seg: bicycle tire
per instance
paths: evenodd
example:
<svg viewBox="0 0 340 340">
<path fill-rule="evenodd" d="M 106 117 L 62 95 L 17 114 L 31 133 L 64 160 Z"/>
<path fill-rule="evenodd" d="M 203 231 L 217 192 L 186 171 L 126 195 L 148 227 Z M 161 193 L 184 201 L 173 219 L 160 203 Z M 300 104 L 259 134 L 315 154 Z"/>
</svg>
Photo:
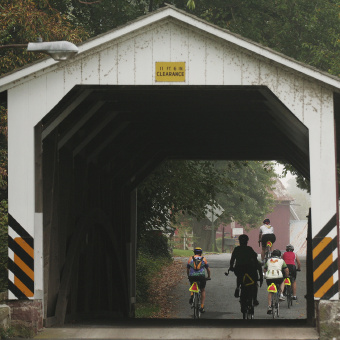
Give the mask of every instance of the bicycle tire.
<svg viewBox="0 0 340 340">
<path fill-rule="evenodd" d="M 250 287 L 244 288 L 246 287 L 241 287 L 241 294 L 240 299 L 241 307 L 241 311 L 243 315 L 243 319 L 253 319 L 254 317 L 254 309 L 252 293 L 252 289 Z"/>
<path fill-rule="evenodd" d="M 198 319 L 199 317 L 199 298 L 198 293 L 194 293 L 193 310 L 194 308 L 194 319 Z"/>
<path fill-rule="evenodd" d="M 275 292 L 272 297 L 272 315 L 273 319 L 276 319 L 274 318 L 279 317 L 279 289 L 276 294 Z"/>
<path fill-rule="evenodd" d="M 268 246 L 266 246 L 265 255 L 264 259 L 265 263 L 267 262 L 271 255 L 270 247 Z"/>
<path fill-rule="evenodd" d="M 286 289 L 286 295 L 288 308 L 290 308 L 292 305 L 292 290 L 291 286 L 287 286 Z"/>
</svg>

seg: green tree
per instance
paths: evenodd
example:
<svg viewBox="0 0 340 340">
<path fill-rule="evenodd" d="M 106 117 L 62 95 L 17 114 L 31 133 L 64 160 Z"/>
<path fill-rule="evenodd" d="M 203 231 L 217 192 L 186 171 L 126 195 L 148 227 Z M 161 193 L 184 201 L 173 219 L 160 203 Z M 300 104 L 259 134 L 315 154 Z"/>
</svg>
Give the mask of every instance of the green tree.
<svg viewBox="0 0 340 340">
<path fill-rule="evenodd" d="M 109 0 L 91 1 L 69 0 L 50 0 L 50 4 L 61 12 L 67 14 L 68 18 L 73 25 L 84 27 L 91 37 L 104 33 L 117 27 L 125 24 L 129 21 L 133 20 L 138 17 L 145 14 L 148 10 L 150 5 L 153 6 L 153 1 L 133 0 L 129 1 L 123 0 Z M 159 1 L 155 0 L 156 5 Z"/>
<path fill-rule="evenodd" d="M 275 0 L 271 1 L 263 0 L 190 0 L 187 5 L 192 13 L 219 26 L 276 50 L 299 61 L 306 63 L 340 77 L 340 35 L 339 26 L 340 22 L 339 12 L 340 0 Z M 183 1 L 174 1 L 174 3 L 183 6 Z"/>
<path fill-rule="evenodd" d="M 203 244 L 201 239 L 204 238 L 210 244 L 208 240 L 211 239 L 211 232 L 200 232 L 202 226 L 206 221 L 207 205 L 215 207 L 219 204 L 225 210 L 217 223 L 230 223 L 231 216 L 245 226 L 253 224 L 257 226 L 264 216 L 270 210 L 273 200 L 268 192 L 272 186 L 275 175 L 271 163 L 247 161 L 220 161 L 216 162 L 200 161 L 169 161 L 164 163 L 149 176 L 138 189 L 138 222 L 140 237 L 149 229 L 167 229 L 171 223 L 176 226 L 182 225 L 186 228 L 194 227 L 194 237 Z M 193 222 L 198 219 L 198 223 Z"/>
<path fill-rule="evenodd" d="M 212 203 L 217 191 L 217 185 L 221 182 L 222 178 L 221 174 L 216 170 L 213 162 L 203 161 L 168 161 L 161 164 L 138 188 L 138 219 L 139 231 L 141 234 L 146 230 L 154 228 L 165 229 L 169 226 L 170 222 L 175 222 L 177 213 L 182 212 L 201 219 L 205 217 L 205 206 Z"/>
<path fill-rule="evenodd" d="M 2 75 L 36 60 L 44 57 L 46 55 L 27 52 L 25 48 L 15 48 L 14 44 L 25 44 L 36 41 L 39 36 L 45 41 L 67 40 L 76 44 L 88 37 L 87 33 L 81 26 L 73 27 L 66 14 L 63 14 L 51 7 L 47 0 L 41 0 L 37 1 L 29 0 L 2 0 L 0 6 L 1 13 L 0 30 L 0 68 L 0 75 Z"/>
<path fill-rule="evenodd" d="M 245 228 L 256 226 L 262 221 L 265 215 L 269 212 L 273 205 L 274 201 L 270 192 L 275 182 L 276 175 L 273 168 L 273 164 L 268 162 L 250 161 L 245 161 L 241 162 L 217 162 L 217 167 L 220 172 L 224 174 L 223 182 L 219 189 L 219 193 L 217 196 L 217 203 L 225 210 L 219 219 L 219 223 L 230 223 L 232 218 Z"/>
</svg>

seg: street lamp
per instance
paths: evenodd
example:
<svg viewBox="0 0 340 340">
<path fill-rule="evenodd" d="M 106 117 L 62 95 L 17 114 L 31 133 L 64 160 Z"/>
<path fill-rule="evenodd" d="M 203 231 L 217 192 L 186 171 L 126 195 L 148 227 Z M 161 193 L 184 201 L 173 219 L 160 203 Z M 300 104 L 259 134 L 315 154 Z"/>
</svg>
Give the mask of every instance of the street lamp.
<svg viewBox="0 0 340 340">
<path fill-rule="evenodd" d="M 43 42 L 29 43 L 27 49 L 28 52 L 38 52 L 47 54 L 51 56 L 54 60 L 59 61 L 63 61 L 68 59 L 78 53 L 78 47 L 70 42 L 66 41 L 58 41 L 54 42 Z"/>
<path fill-rule="evenodd" d="M 39 38 L 38 41 L 34 43 L 22 44 L 14 44 L 4 45 L 0 46 L 0 49 L 7 48 L 27 48 L 27 52 L 39 53 L 43 53 L 47 54 L 57 61 L 63 61 L 68 59 L 78 53 L 78 47 L 72 43 L 67 41 L 61 41 L 43 42 Z"/>
</svg>

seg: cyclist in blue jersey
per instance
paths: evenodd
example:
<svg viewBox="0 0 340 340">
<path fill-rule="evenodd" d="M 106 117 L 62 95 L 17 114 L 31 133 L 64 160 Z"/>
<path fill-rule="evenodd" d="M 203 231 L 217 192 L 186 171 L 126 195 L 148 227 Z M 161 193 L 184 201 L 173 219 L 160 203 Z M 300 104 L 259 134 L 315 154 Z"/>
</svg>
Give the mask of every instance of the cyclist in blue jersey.
<svg viewBox="0 0 340 340">
<path fill-rule="evenodd" d="M 187 265 L 187 275 L 191 285 L 194 282 L 198 282 L 200 286 L 201 292 L 201 306 L 200 310 L 203 314 L 205 311 L 204 306 L 206 294 L 205 289 L 206 283 L 205 270 L 207 272 L 209 280 L 211 276 L 209 265 L 206 259 L 202 255 L 202 250 L 199 246 L 194 249 L 194 255 L 189 258 Z M 189 302 L 191 305 L 193 301 L 193 294 L 192 292 Z"/>
</svg>

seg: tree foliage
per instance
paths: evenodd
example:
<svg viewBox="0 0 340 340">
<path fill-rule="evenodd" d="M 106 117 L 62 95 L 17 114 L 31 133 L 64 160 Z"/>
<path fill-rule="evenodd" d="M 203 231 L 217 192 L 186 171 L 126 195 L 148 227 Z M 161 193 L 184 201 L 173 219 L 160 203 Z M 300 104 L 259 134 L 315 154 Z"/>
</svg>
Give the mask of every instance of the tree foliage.
<svg viewBox="0 0 340 340">
<path fill-rule="evenodd" d="M 1 17 L 0 26 L 0 45 L 26 44 L 29 42 L 35 42 L 39 36 L 45 41 L 51 41 L 66 40 L 77 44 L 89 36 L 85 30 L 80 26 L 74 27 L 68 18 L 68 13 L 64 14 L 52 7 L 47 0 L 41 0 L 37 1 L 29 0 L 2 0 L 0 4 Z M 0 75 L 7 73 L 43 57 L 43 54 L 39 54 L 27 52 L 25 48 L 0 48 Z"/>
<path fill-rule="evenodd" d="M 274 170 L 270 163 L 251 161 L 220 161 L 216 162 L 208 161 L 169 161 L 164 163 L 151 174 L 138 189 L 138 221 L 141 235 L 146 230 L 154 228 L 167 228 L 170 222 L 174 223 L 182 213 L 200 220 L 206 218 L 207 206 L 217 207 L 218 204 L 225 210 L 220 218 L 220 222 L 229 223 L 232 217 L 244 226 L 248 224 L 258 224 L 271 207 L 273 202 L 272 198 L 268 192 L 273 184 Z"/>
<path fill-rule="evenodd" d="M 339 29 L 340 21 L 339 11 L 340 5 L 340 0 L 275 0 L 271 1 L 263 0 L 190 0 L 187 4 L 192 13 L 219 26 L 276 50 L 301 62 L 306 63 L 337 76 L 340 76 L 340 33 Z M 182 5 L 182 1 L 173 1 L 177 4 Z"/>
<path fill-rule="evenodd" d="M 224 175 L 222 182 L 219 188 L 219 192 L 216 199 L 219 205 L 225 210 L 219 219 L 219 222 L 230 223 L 232 218 L 244 227 L 253 226 L 257 226 L 263 219 L 273 206 L 274 201 L 270 192 L 275 182 L 276 175 L 274 171 L 272 163 L 267 162 L 251 161 L 236 162 L 228 161 L 219 161 L 216 166 L 219 172 Z"/>
<path fill-rule="evenodd" d="M 216 170 L 212 162 L 202 161 L 168 161 L 161 164 L 138 188 L 138 225 L 141 226 L 140 232 L 152 228 L 161 228 L 166 229 L 171 221 L 174 221 L 178 212 L 182 211 L 202 219 L 205 215 L 205 206 L 208 204 L 213 204 L 213 199 L 216 195 L 217 185 L 222 179 L 221 175 Z"/>
</svg>

